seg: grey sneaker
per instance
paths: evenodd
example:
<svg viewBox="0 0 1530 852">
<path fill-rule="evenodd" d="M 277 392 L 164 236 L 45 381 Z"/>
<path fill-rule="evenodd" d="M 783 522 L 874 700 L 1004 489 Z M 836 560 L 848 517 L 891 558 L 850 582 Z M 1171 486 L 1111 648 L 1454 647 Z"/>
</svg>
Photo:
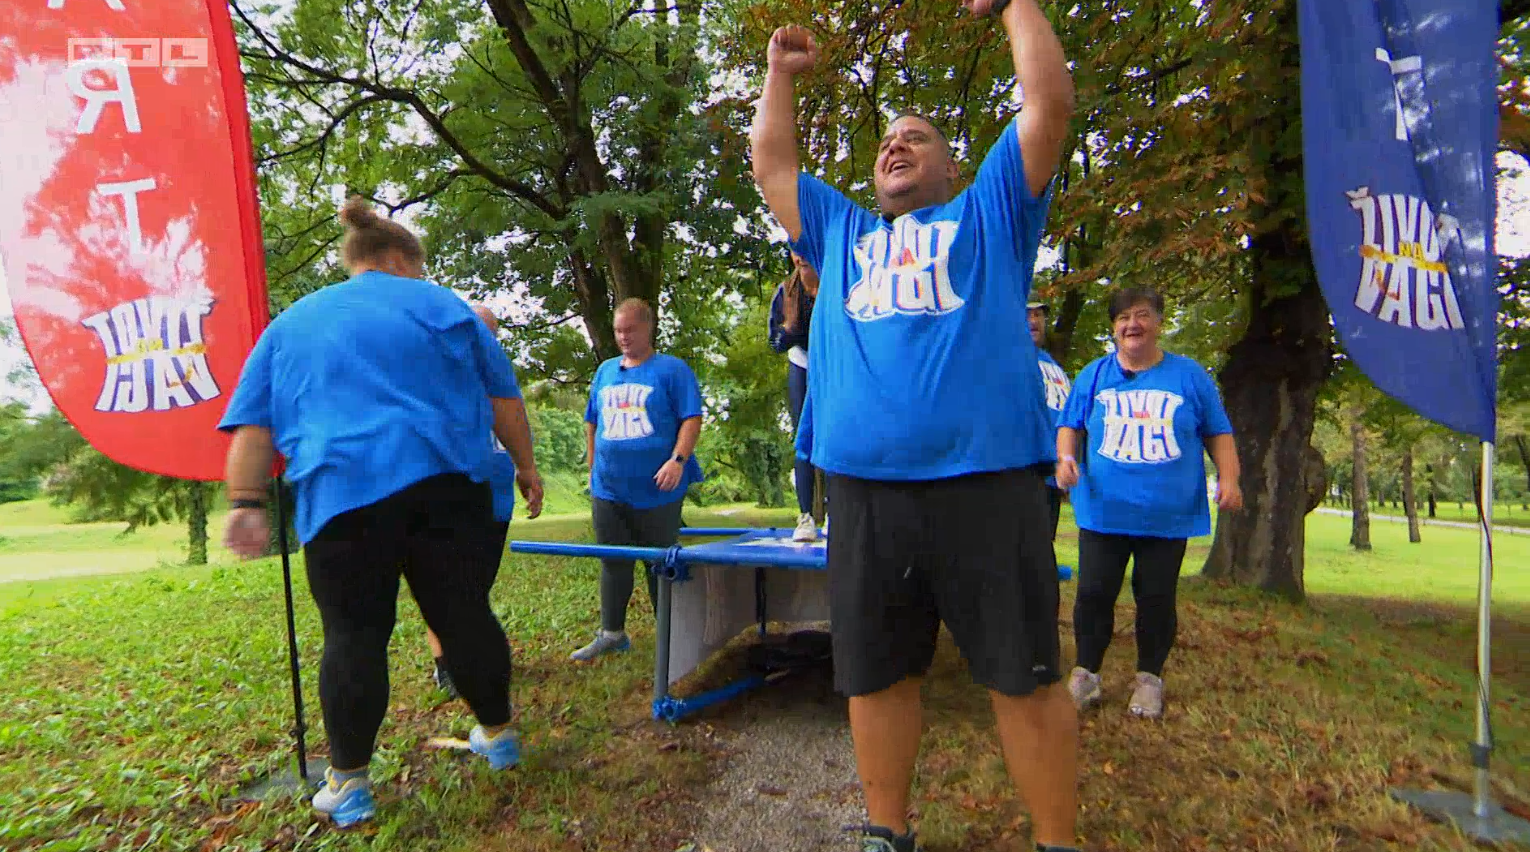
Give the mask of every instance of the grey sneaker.
<svg viewBox="0 0 1530 852">
<path fill-rule="evenodd" d="M 847 830 L 858 831 L 862 834 L 862 852 L 923 852 L 917 844 L 912 828 L 905 835 L 896 835 L 889 829 L 878 826 L 865 826 Z"/>
<path fill-rule="evenodd" d="M 811 514 L 804 513 L 800 515 L 792 537 L 793 542 L 815 542 L 818 538 L 818 529 Z"/>
<path fill-rule="evenodd" d="M 580 662 L 592 660 L 599 656 L 609 653 L 625 652 L 631 648 L 630 640 L 625 632 L 614 635 L 609 634 L 604 631 L 598 631 L 594 640 L 585 646 L 573 652 L 570 656 L 571 660 Z"/>
<path fill-rule="evenodd" d="M 1068 684 L 1068 690 L 1076 706 L 1080 711 L 1089 709 L 1099 703 L 1102 698 L 1101 684 L 1099 675 L 1081 667 L 1075 667 L 1072 672 Z"/>
<path fill-rule="evenodd" d="M 1129 710 L 1132 715 L 1140 718 L 1157 719 L 1162 716 L 1164 703 L 1162 678 L 1145 672 L 1138 672 L 1135 681 L 1136 685 L 1129 704 Z"/>
</svg>

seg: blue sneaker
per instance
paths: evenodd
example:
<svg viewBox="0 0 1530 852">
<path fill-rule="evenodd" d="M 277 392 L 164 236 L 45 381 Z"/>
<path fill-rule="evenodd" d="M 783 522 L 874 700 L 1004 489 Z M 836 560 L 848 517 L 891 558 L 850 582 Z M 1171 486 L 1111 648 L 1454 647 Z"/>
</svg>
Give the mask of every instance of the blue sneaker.
<svg viewBox="0 0 1530 852">
<path fill-rule="evenodd" d="M 371 794 L 368 776 L 364 773 L 347 777 L 340 783 L 332 768 L 326 770 L 325 783 L 313 797 L 312 802 L 315 809 L 331 818 L 338 828 L 347 828 L 375 817 L 375 804 Z"/>
<path fill-rule="evenodd" d="M 518 740 L 514 732 L 507 728 L 491 738 L 482 725 L 476 725 L 470 733 L 469 746 L 472 752 L 486 757 L 493 769 L 499 770 L 515 766 L 520 759 Z"/>
<path fill-rule="evenodd" d="M 610 633 L 603 630 L 597 633 L 593 641 L 570 654 L 570 660 L 581 662 L 588 661 L 605 654 L 629 651 L 631 647 L 630 639 L 625 632 L 617 633 Z"/>
</svg>

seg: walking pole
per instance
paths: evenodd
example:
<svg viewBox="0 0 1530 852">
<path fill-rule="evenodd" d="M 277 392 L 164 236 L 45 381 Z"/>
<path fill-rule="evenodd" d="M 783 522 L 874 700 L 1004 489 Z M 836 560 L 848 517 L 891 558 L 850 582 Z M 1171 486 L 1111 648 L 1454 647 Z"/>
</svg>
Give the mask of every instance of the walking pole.
<svg viewBox="0 0 1530 852">
<path fill-rule="evenodd" d="M 275 490 L 275 511 L 284 583 L 289 661 L 295 723 L 292 732 L 294 736 L 297 771 L 304 784 L 312 784 L 308 771 L 306 751 L 306 728 L 302 694 L 299 653 L 295 627 L 295 613 L 289 545 L 282 488 L 278 481 Z"/>
</svg>

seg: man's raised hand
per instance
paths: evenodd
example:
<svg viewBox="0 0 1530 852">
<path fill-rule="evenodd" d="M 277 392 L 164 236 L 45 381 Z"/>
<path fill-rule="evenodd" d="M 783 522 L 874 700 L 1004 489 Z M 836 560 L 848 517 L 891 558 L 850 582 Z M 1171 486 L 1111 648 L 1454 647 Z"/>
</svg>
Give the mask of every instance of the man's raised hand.
<svg viewBox="0 0 1530 852">
<path fill-rule="evenodd" d="M 994 7 L 1004 5 L 997 0 L 961 0 L 961 5 L 976 17 L 986 17 L 993 14 Z"/>
<path fill-rule="evenodd" d="M 819 56 L 819 49 L 810 32 L 804 27 L 792 25 L 778 28 L 773 34 L 770 40 L 767 53 L 769 72 L 796 76 L 806 72 L 814 66 Z M 991 0 L 980 0 L 980 2 L 991 2 Z"/>
</svg>

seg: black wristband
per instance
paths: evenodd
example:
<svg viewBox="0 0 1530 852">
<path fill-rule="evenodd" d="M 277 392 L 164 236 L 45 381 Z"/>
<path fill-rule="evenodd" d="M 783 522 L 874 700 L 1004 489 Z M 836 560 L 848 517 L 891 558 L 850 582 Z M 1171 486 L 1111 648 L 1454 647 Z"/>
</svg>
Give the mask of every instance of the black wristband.
<svg viewBox="0 0 1530 852">
<path fill-rule="evenodd" d="M 266 508 L 266 501 L 262 500 L 253 500 L 246 499 L 231 501 L 231 508 L 236 509 L 262 509 Z"/>
<path fill-rule="evenodd" d="M 995 1 L 988 14 L 991 17 L 999 16 L 1009 4 L 1010 0 L 995 0 Z"/>
</svg>

